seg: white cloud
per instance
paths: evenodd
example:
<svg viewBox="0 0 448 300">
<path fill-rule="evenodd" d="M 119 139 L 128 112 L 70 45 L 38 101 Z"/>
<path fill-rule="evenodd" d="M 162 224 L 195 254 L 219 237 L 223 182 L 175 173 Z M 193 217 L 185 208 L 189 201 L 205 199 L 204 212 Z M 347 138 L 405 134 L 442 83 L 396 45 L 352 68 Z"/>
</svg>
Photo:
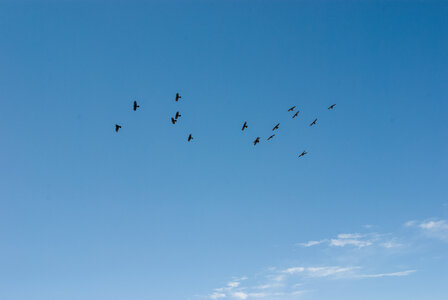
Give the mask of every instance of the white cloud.
<svg viewBox="0 0 448 300">
<path fill-rule="evenodd" d="M 251 293 L 247 294 L 249 295 L 249 297 L 257 298 L 261 298 L 266 297 L 272 295 L 269 293 L 262 292 L 258 292 L 256 293 Z"/>
<path fill-rule="evenodd" d="M 229 282 L 227 285 L 232 288 L 235 288 L 239 286 L 240 284 L 240 282 L 236 281 L 232 281 L 234 282 Z"/>
<path fill-rule="evenodd" d="M 233 281 L 228 282 L 226 286 L 224 287 L 214 289 L 214 292 L 207 297 L 210 299 L 217 299 L 231 297 L 239 299 L 246 299 L 248 295 L 240 291 L 240 288 L 241 282 L 249 278 L 245 277 L 236 278 L 235 277 Z M 245 296 L 246 295 L 246 298 L 244 298 Z"/>
<path fill-rule="evenodd" d="M 290 275 L 292 275 L 301 273 L 308 277 L 312 277 L 316 278 L 321 277 L 326 277 L 334 275 L 352 271 L 356 269 L 359 269 L 359 267 L 345 267 L 331 266 L 328 266 L 324 267 L 292 267 L 284 270 L 281 272 Z"/>
<path fill-rule="evenodd" d="M 283 284 L 279 283 L 270 283 L 261 285 L 255 287 L 255 289 L 263 290 L 277 288 L 283 286 Z"/>
<path fill-rule="evenodd" d="M 226 298 L 226 294 L 217 292 L 215 292 L 210 295 L 209 296 L 210 299 L 215 299 Z"/>
<path fill-rule="evenodd" d="M 214 289 L 212 294 L 208 295 L 208 299 L 217 300 L 265 300 L 289 298 L 303 294 L 307 290 L 296 290 L 317 282 L 325 286 L 325 281 L 342 279 L 346 280 L 401 277 L 408 276 L 416 272 L 416 270 L 408 270 L 396 272 L 382 273 L 363 274 L 360 266 L 374 270 L 390 260 L 389 256 L 391 253 L 395 255 L 401 253 L 400 249 L 392 251 L 385 251 L 384 249 L 398 248 L 411 243 L 406 237 L 397 237 L 389 233 L 381 234 L 375 232 L 359 233 L 341 233 L 332 238 L 317 240 L 311 240 L 305 243 L 295 244 L 304 247 L 310 247 L 325 244 L 326 252 L 317 252 L 325 255 L 324 261 L 331 264 L 310 265 L 305 261 L 305 265 L 292 266 L 288 268 L 268 267 L 246 282 L 247 277 L 235 277 L 221 288 Z M 433 220 L 423 221 L 410 221 L 405 223 L 406 227 L 414 228 L 428 237 L 434 237 L 448 241 L 448 220 Z M 362 248 L 369 247 L 369 249 L 353 251 L 352 247 Z M 337 250 L 332 247 L 349 248 Z M 301 256 L 301 260 L 307 258 Z M 365 227 L 372 228 L 371 225 Z"/>
<path fill-rule="evenodd" d="M 320 241 L 309 241 L 305 243 L 299 243 L 298 245 L 305 247 L 309 247 L 313 246 L 318 245 L 326 241 L 327 240 L 322 240 Z"/>
<path fill-rule="evenodd" d="M 244 299 L 243 300 L 248 298 L 249 296 L 248 294 L 244 292 L 239 291 L 237 292 L 233 292 L 232 295 L 234 298 L 240 299 Z"/>
<path fill-rule="evenodd" d="M 330 244 L 330 246 L 343 247 L 349 245 L 351 245 L 356 246 L 360 248 L 370 246 L 373 244 L 371 241 L 367 240 L 361 240 L 357 238 L 350 238 L 340 237 L 341 235 L 337 236 L 340 238 L 336 239 L 331 239 Z"/>
<path fill-rule="evenodd" d="M 401 245 L 403 244 L 396 243 L 392 241 L 388 241 L 388 242 L 381 243 L 381 245 L 382 247 L 390 249 L 391 248 L 395 248 L 403 246 Z"/>
<path fill-rule="evenodd" d="M 336 236 L 340 239 L 358 239 L 364 236 L 358 233 L 349 234 L 351 233 L 348 234 L 339 234 Z"/>
<path fill-rule="evenodd" d="M 442 229 L 444 230 L 448 230 L 448 224 L 443 220 L 439 221 L 432 221 L 424 222 L 419 225 L 419 227 L 423 229 L 434 230 Z"/>
<path fill-rule="evenodd" d="M 409 221 L 405 223 L 406 228 L 407 227 L 411 227 L 414 226 L 417 222 L 413 220 L 411 221 Z"/>
<path fill-rule="evenodd" d="M 285 277 L 284 275 L 270 275 L 272 276 L 268 276 L 270 277 L 272 281 L 277 282 L 279 282 L 284 281 Z"/>
<path fill-rule="evenodd" d="M 359 269 L 359 267 L 344 267 L 332 266 L 330 267 L 313 267 L 307 268 L 307 272 L 310 277 L 326 277 L 336 275 L 338 274 L 350 272 L 356 269 Z"/>
<path fill-rule="evenodd" d="M 308 292 L 309 291 L 303 290 L 297 290 L 299 291 L 294 291 L 289 294 L 293 296 L 298 296 Z"/>
<path fill-rule="evenodd" d="M 285 270 L 283 270 L 283 273 L 292 274 L 303 272 L 305 271 L 305 268 L 303 267 L 291 267 L 293 268 L 289 268 Z"/>
<path fill-rule="evenodd" d="M 268 279 L 269 281 L 262 285 L 253 285 L 255 286 L 242 285 L 240 281 L 235 280 L 230 282 L 224 287 L 214 289 L 214 292 L 208 296 L 209 299 L 216 300 L 220 300 L 226 298 L 240 300 L 262 298 L 273 299 L 271 298 L 298 296 L 308 291 L 306 290 L 295 290 L 303 284 L 296 282 L 297 277 L 315 281 L 325 279 L 323 278 L 346 279 L 379 278 L 382 277 L 398 277 L 410 275 L 416 271 L 411 270 L 389 273 L 367 274 L 359 274 L 358 270 L 362 268 L 358 266 L 314 266 L 309 267 L 297 266 L 280 270 L 273 268 L 268 270 L 268 274 L 263 275 L 264 280 Z"/>
<path fill-rule="evenodd" d="M 376 234 L 371 233 L 368 235 L 364 235 L 357 233 L 344 233 L 342 234 L 338 234 L 336 238 L 329 239 L 325 239 L 317 241 L 314 240 L 303 243 L 297 244 L 303 247 L 309 247 L 317 245 L 328 242 L 330 246 L 336 247 L 355 246 L 361 248 L 373 245 L 374 239 L 371 238 L 376 236 Z"/>
<path fill-rule="evenodd" d="M 442 220 L 434 221 L 430 220 L 432 221 L 419 222 L 415 221 L 410 221 L 405 223 L 405 226 L 410 227 L 418 228 L 422 233 L 428 237 L 433 238 L 439 239 L 444 241 L 448 241 L 448 223 L 446 220 Z"/>
<path fill-rule="evenodd" d="M 365 275 L 361 275 L 358 277 L 365 278 L 371 278 L 390 277 L 398 277 L 407 276 L 417 271 L 415 270 L 407 270 L 405 271 L 389 273 L 370 274 Z"/>
</svg>

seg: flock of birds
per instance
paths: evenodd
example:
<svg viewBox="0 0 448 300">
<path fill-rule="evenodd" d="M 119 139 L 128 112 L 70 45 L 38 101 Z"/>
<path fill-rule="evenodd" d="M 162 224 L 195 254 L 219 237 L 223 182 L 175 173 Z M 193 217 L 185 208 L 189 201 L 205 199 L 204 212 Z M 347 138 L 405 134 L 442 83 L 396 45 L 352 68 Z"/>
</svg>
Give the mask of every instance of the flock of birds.
<svg viewBox="0 0 448 300">
<path fill-rule="evenodd" d="M 182 116 L 178 110 L 173 118 L 172 116 L 171 118 L 171 122 L 174 126 L 175 125 L 179 118 Z M 300 111 L 299 110 L 295 111 L 296 106 L 294 106 L 290 108 L 289 107 L 288 112 L 295 112 L 292 116 L 293 119 L 297 117 Z M 140 107 L 137 102 L 138 101 L 134 101 L 133 104 L 133 110 L 136 111 Z M 316 125 L 318 119 L 316 117 L 309 125 L 310 127 Z M 118 133 L 122 126 L 118 124 L 115 124 L 115 131 Z M 254 146 L 256 146 L 259 142 L 260 144 L 260 137 L 257 137 L 253 142 Z M 177 102 L 182 98 L 179 93 L 176 93 L 175 100 Z M 245 121 L 242 127 L 242 131 L 243 131 L 248 128 L 247 121 Z M 275 131 L 279 129 L 280 123 L 277 123 L 272 129 L 272 131 Z M 308 152 L 304 150 L 301 154 L 298 155 L 298 159 L 299 158 L 307 154 Z M 187 141 L 189 142 L 194 139 L 193 138 L 192 134 L 189 134 Z M 274 133 L 267 138 L 267 142 L 268 141 L 275 137 L 275 133 Z M 327 108 L 329 109 L 327 110 L 332 110 L 336 105 L 337 104 L 333 104 Z"/>
<path fill-rule="evenodd" d="M 294 106 L 290 108 L 289 107 L 288 112 L 294 112 L 294 114 L 292 116 L 293 119 L 297 117 L 300 111 L 299 110 L 295 111 L 296 106 Z M 259 142 L 260 144 L 260 137 L 257 137 L 253 142 L 254 146 L 256 146 Z M 316 118 L 310 123 L 309 127 L 316 125 L 318 119 Z M 272 131 L 275 131 L 279 129 L 280 123 L 277 123 L 272 129 Z M 242 127 L 242 131 L 244 131 L 247 127 L 248 129 L 247 121 L 245 121 Z M 308 152 L 304 150 L 303 152 L 298 155 L 298 159 L 299 158 L 307 154 Z M 275 137 L 275 134 L 271 134 L 267 139 L 267 141 L 268 141 Z M 327 108 L 329 109 L 327 110 L 332 110 L 336 105 L 337 104 L 333 104 Z"/>
<path fill-rule="evenodd" d="M 171 121 L 173 125 L 175 125 L 179 118 L 182 116 L 179 111 L 177 111 L 174 117 L 171 117 Z M 133 104 L 133 110 L 136 111 L 140 107 L 137 102 L 138 101 L 134 101 Z M 115 124 L 115 131 L 118 133 L 122 126 L 118 124 Z M 182 98 L 179 93 L 176 93 L 175 100 L 177 102 Z M 189 134 L 187 141 L 189 142 L 194 139 L 193 138 L 192 134 Z"/>
</svg>

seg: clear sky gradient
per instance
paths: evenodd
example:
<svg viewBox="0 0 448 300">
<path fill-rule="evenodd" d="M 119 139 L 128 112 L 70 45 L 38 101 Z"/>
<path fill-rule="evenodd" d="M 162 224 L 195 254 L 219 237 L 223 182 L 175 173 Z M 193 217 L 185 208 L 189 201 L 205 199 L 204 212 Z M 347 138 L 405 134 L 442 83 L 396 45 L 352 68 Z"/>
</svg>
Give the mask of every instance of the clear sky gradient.
<svg viewBox="0 0 448 300">
<path fill-rule="evenodd" d="M 447 191 L 448 143 L 448 1 L 218 1 L 1 1 L 0 8 L 0 300 L 57 300 L 302 299 L 387 300 L 406 299 L 439 300 L 448 298 L 448 195 Z M 294 121 L 287 109 L 295 104 L 301 113 Z M 274 140 L 265 142 L 277 122 L 281 126 Z M 178 110 L 183 115 L 174 127 L 169 120 Z M 134 99 L 142 106 L 137 112 L 131 111 Z M 116 122 L 124 126 L 118 134 L 113 131 Z M 184 97 L 178 104 L 174 100 L 176 91 Z M 254 148 L 252 141 L 259 135 L 262 142 Z M 250 128 L 241 133 L 242 122 L 247 121 Z M 191 132 L 195 139 L 189 143 L 185 140 Z M 316 126 L 307 126 L 315 118 L 319 118 Z M 337 102 L 334 111 L 326 108 Z M 308 155 L 296 158 L 305 149 Z"/>
</svg>

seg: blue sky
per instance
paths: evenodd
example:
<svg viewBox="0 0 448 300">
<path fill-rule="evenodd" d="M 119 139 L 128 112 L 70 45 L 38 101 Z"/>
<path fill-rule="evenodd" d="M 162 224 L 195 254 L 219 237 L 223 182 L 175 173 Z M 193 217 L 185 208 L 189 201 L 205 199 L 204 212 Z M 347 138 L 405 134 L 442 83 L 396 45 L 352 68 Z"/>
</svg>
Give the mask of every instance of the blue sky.
<svg viewBox="0 0 448 300">
<path fill-rule="evenodd" d="M 448 296 L 448 232 L 447 153 L 448 3 L 444 1 L 210 1 L 105 2 L 71 1 L 1 1 L 0 8 L 0 117 L 2 124 L 0 161 L 0 298 L 9 300 L 188 299 L 306 299 L 442 299 Z M 265 141 L 278 121 L 281 127 L 272 142 Z M 293 121 L 287 109 L 295 104 L 301 113 Z M 169 119 L 178 110 L 183 115 L 174 127 Z M 142 105 L 138 112 L 131 111 L 134 99 Z M 118 134 L 113 131 L 115 122 L 124 125 Z M 176 91 L 184 97 L 178 104 L 173 100 Z M 250 125 L 246 132 L 239 130 L 245 120 Z M 259 135 L 263 141 L 255 147 L 251 143 Z M 309 151 L 305 157 L 296 159 L 303 150 Z M 318 126 L 307 126 L 316 117 Z M 185 142 L 191 132 L 195 141 Z M 326 108 L 336 102 L 333 112 Z"/>
</svg>

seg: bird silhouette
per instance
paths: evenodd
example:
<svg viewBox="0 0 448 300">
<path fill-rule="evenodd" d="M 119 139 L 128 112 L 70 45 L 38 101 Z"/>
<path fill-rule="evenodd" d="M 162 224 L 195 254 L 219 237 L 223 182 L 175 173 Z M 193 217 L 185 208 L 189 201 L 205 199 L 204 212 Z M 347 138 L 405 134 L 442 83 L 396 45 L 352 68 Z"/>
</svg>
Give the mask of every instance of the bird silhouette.
<svg viewBox="0 0 448 300">
<path fill-rule="evenodd" d="M 191 134 L 189 134 L 188 141 L 189 143 L 193 138 Z"/>
<path fill-rule="evenodd" d="M 275 134 L 271 135 L 267 140 L 268 140 L 272 139 L 275 135 Z"/>
<path fill-rule="evenodd" d="M 280 123 L 279 123 L 276 125 L 275 126 L 272 130 L 273 131 L 279 129 L 279 127 Z"/>
<path fill-rule="evenodd" d="M 300 111 L 298 111 L 291 117 L 293 118 L 297 117 Z"/>
<path fill-rule="evenodd" d="M 117 124 L 115 124 L 115 131 L 118 132 L 121 127 L 122 129 L 122 126 Z"/>
<path fill-rule="evenodd" d="M 317 121 L 317 117 L 316 119 L 308 126 L 312 126 L 316 124 Z"/>
<path fill-rule="evenodd" d="M 171 119 L 172 124 L 174 124 L 178 121 L 176 119 L 172 118 Z"/>
<path fill-rule="evenodd" d="M 176 120 L 180 117 L 183 116 L 178 112 L 176 112 L 175 118 Z"/>
<path fill-rule="evenodd" d="M 334 108 L 336 105 L 337 104 L 334 104 L 329 107 L 328 108 L 329 110 Z"/>
<path fill-rule="evenodd" d="M 256 146 L 256 143 L 257 145 L 260 141 L 260 137 L 258 137 L 254 140 L 253 144 L 254 142 L 254 146 Z"/>
<path fill-rule="evenodd" d="M 243 132 L 246 128 L 248 128 L 247 123 L 248 122 L 244 122 L 242 129 Z"/>
<path fill-rule="evenodd" d="M 180 93 L 176 93 L 176 97 L 175 99 L 176 103 L 179 99 L 183 98 L 178 94 Z"/>
<path fill-rule="evenodd" d="M 133 108 L 134 111 L 138 110 L 136 109 L 140 107 L 137 103 L 137 101 L 134 101 Z"/>
<path fill-rule="evenodd" d="M 289 109 L 287 110 L 290 111 L 294 111 L 294 110 L 296 106 L 294 106 Z"/>
<path fill-rule="evenodd" d="M 308 152 L 304 151 L 297 157 L 299 158 L 307 154 L 307 153 Z"/>
</svg>

